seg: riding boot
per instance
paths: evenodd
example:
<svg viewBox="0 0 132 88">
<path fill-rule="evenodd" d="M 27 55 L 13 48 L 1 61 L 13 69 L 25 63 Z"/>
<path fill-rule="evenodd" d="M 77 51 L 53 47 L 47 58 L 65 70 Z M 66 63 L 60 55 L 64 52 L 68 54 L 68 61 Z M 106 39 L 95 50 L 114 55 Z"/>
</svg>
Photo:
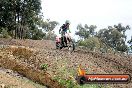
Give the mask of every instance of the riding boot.
<svg viewBox="0 0 132 88">
<path fill-rule="evenodd" d="M 64 46 L 64 41 L 62 36 L 61 38 L 61 44 L 63 48 Z"/>
<path fill-rule="evenodd" d="M 65 47 L 67 47 L 67 41 L 66 37 L 64 38 L 65 42 Z"/>
</svg>

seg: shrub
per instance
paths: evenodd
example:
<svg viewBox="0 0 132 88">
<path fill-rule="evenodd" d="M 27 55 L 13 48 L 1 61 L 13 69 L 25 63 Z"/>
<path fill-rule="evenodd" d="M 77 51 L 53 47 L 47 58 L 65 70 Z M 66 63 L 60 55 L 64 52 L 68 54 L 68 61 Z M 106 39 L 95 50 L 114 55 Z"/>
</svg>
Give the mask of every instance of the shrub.
<svg viewBox="0 0 132 88">
<path fill-rule="evenodd" d="M 100 47 L 100 43 L 97 37 L 89 37 L 89 38 L 84 40 L 80 40 L 78 43 L 79 46 L 84 46 L 91 50 L 92 50 L 96 47 L 98 50 Z"/>
<path fill-rule="evenodd" d="M 78 84 L 77 86 L 72 80 L 66 79 L 62 79 L 61 77 L 55 76 L 57 77 L 52 78 L 57 81 L 62 85 L 66 86 L 66 88 L 77 88 Z"/>
<path fill-rule="evenodd" d="M 10 38 L 10 37 L 7 30 L 9 29 L 6 28 L 1 28 L 2 30 L 1 29 L 1 33 L 0 37 L 3 38 Z"/>
<path fill-rule="evenodd" d="M 48 67 L 48 64 L 43 64 L 40 66 L 42 70 L 46 71 Z"/>
</svg>

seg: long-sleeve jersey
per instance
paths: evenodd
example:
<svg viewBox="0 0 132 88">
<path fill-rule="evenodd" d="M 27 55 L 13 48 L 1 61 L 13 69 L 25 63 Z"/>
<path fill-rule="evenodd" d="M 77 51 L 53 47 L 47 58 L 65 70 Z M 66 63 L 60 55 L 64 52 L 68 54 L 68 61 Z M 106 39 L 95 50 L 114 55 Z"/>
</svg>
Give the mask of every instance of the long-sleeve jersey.
<svg viewBox="0 0 132 88">
<path fill-rule="evenodd" d="M 68 29 L 70 33 L 69 25 L 63 24 L 60 28 L 59 32 L 62 31 L 67 32 Z"/>
</svg>

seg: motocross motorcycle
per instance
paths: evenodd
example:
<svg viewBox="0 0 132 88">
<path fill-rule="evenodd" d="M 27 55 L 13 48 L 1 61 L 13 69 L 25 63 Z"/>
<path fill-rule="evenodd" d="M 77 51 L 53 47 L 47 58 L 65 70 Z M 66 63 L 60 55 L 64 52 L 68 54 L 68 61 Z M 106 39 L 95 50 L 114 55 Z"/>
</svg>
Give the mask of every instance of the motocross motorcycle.
<svg viewBox="0 0 132 88">
<path fill-rule="evenodd" d="M 71 52 L 75 50 L 75 44 L 73 40 L 68 33 L 66 35 L 62 37 L 58 37 L 57 35 L 56 40 L 56 49 L 59 49 L 66 48 L 67 46 L 68 50 L 72 51 Z"/>
</svg>

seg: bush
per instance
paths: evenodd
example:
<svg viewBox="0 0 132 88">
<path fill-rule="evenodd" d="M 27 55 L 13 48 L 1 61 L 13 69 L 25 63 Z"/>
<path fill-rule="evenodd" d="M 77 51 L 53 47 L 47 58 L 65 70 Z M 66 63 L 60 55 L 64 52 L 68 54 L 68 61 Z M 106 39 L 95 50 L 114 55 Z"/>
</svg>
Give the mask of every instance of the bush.
<svg viewBox="0 0 132 88">
<path fill-rule="evenodd" d="M 50 40 L 55 40 L 55 39 L 57 35 L 55 34 L 54 33 L 54 32 L 49 31 L 46 35 L 45 39 Z"/>
<path fill-rule="evenodd" d="M 84 40 L 80 40 L 78 43 L 79 46 L 84 46 L 91 50 L 92 50 L 96 47 L 98 50 L 100 47 L 100 43 L 97 37 L 89 37 L 89 38 Z"/>
<path fill-rule="evenodd" d="M 32 37 L 30 37 L 34 40 L 39 40 L 43 39 L 46 35 L 43 31 L 39 29 L 34 29 L 36 30 L 33 30 L 31 34 L 32 34 Z M 29 36 L 29 35 L 28 34 L 28 36 Z"/>
<path fill-rule="evenodd" d="M 48 67 L 48 64 L 43 64 L 40 66 L 42 70 L 46 71 Z"/>
<path fill-rule="evenodd" d="M 66 79 L 62 79 L 61 77 L 55 76 L 57 77 L 52 78 L 57 81 L 62 85 L 63 85 L 67 88 L 79 88 L 77 86 L 79 85 L 76 85 L 72 80 Z"/>
<path fill-rule="evenodd" d="M 118 47 L 117 45 L 117 50 L 123 52 L 129 51 L 128 50 L 128 46 L 126 45 L 119 45 Z"/>
<path fill-rule="evenodd" d="M 10 37 L 7 30 L 9 29 L 6 28 L 0 28 L 2 29 L 1 32 L 0 38 L 10 38 Z"/>
</svg>

